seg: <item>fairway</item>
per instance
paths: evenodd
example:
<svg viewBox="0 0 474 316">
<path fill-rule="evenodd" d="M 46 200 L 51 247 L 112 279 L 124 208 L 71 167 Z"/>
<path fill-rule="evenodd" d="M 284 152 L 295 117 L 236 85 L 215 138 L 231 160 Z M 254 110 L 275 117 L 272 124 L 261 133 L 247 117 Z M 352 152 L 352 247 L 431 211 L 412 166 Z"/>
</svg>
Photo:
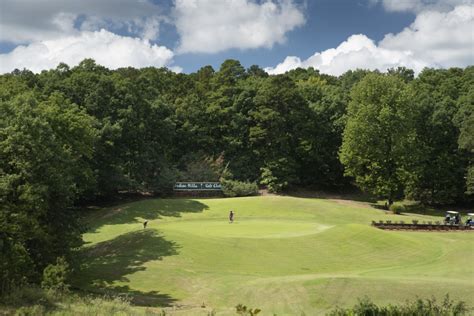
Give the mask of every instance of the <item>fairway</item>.
<svg viewBox="0 0 474 316">
<path fill-rule="evenodd" d="M 78 285 L 86 289 L 107 288 L 134 295 L 136 304 L 166 307 L 170 315 L 206 315 L 212 308 L 220 315 L 234 315 L 234 306 L 240 303 L 263 310 L 263 315 L 299 315 L 304 312 L 308 315 L 322 314 L 337 305 L 345 307 L 356 302 L 357 298 L 367 295 L 377 303 L 396 303 L 419 296 L 425 298 L 433 296 L 440 298 L 448 292 L 452 298 L 472 302 L 474 298 L 474 234 L 463 232 L 425 232 L 383 231 L 370 226 L 371 220 L 441 220 L 434 217 L 411 214 L 407 215 L 389 215 L 362 203 L 347 201 L 271 196 L 219 199 L 149 199 L 95 211 L 88 217 L 89 229 L 83 237 L 86 243 L 82 251 L 83 270 L 77 279 Z M 228 215 L 230 209 L 235 210 L 235 223 L 229 223 Z M 142 224 L 145 219 L 149 221 L 145 230 Z"/>
</svg>

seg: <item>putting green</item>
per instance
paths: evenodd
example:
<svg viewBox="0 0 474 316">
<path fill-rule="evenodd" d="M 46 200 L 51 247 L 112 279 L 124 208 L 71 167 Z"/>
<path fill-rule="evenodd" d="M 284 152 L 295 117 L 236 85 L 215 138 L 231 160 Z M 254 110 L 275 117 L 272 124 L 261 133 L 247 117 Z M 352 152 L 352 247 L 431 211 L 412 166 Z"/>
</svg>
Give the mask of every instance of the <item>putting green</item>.
<svg viewBox="0 0 474 316">
<path fill-rule="evenodd" d="M 226 238 L 285 238 L 296 237 L 318 233 L 326 229 L 330 228 L 330 226 L 309 222 L 286 220 L 256 219 L 242 218 L 241 220 L 237 220 L 232 223 L 230 223 L 224 219 L 220 220 L 199 220 L 179 221 L 161 224 L 160 228 L 169 231 L 176 231 L 189 234 L 193 234 L 201 237 L 208 236 Z"/>
<path fill-rule="evenodd" d="M 165 308 L 168 315 L 207 315 L 213 309 L 220 315 L 235 315 L 234 306 L 240 303 L 263 310 L 262 315 L 320 315 L 335 307 L 351 305 L 366 295 L 379 304 L 400 303 L 417 297 L 442 299 L 448 292 L 452 298 L 472 302 L 474 290 L 474 233 L 458 232 L 426 232 L 384 231 L 371 227 L 371 221 L 386 220 L 410 222 L 413 218 L 422 221 L 437 221 L 443 218 L 412 214 L 390 215 L 364 204 L 346 201 L 270 196 L 259 197 L 219 199 L 150 199 L 96 211 L 88 217 L 89 229 L 83 237 L 86 243 L 82 251 L 82 269 L 74 285 L 87 289 L 107 288 L 132 295 L 137 304 Z M 236 221 L 230 225 L 228 218 L 230 208 L 236 212 Z M 148 227 L 144 229 L 142 223 L 148 219 Z"/>
</svg>

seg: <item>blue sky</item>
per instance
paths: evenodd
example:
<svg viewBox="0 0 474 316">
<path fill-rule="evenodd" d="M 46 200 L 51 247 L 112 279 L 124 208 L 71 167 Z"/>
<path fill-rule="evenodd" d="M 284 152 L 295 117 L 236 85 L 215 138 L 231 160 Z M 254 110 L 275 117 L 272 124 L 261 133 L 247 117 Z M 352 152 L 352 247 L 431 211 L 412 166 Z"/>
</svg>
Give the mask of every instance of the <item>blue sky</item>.
<svg viewBox="0 0 474 316">
<path fill-rule="evenodd" d="M 176 57 L 175 60 L 186 72 L 198 69 L 203 65 L 209 64 L 216 68 L 226 59 L 231 58 L 240 60 L 246 67 L 256 64 L 262 67 L 269 67 L 275 65 L 289 55 L 294 55 L 308 58 L 316 51 L 322 51 L 336 46 L 353 34 L 364 34 L 377 41 L 381 40 L 387 33 L 399 32 L 414 21 L 415 15 L 410 12 L 388 12 L 384 10 L 382 4 L 371 5 L 365 0 L 316 0 L 318 1 L 307 1 L 304 12 L 306 24 L 287 33 L 287 41 L 283 44 L 275 44 L 271 49 L 261 48 L 245 50 L 233 49 L 215 54 L 184 54 Z M 171 36 L 166 39 L 170 48 L 176 43 L 176 31 L 170 26 Z"/>
<path fill-rule="evenodd" d="M 469 0 L 172 0 L 121 0 L 119 6 L 117 0 L 3 0 L 0 4 L 0 71 L 5 72 L 25 67 L 37 72 L 43 69 L 53 68 L 61 61 L 73 66 L 84 58 L 94 58 L 99 63 L 111 68 L 125 67 L 165 66 L 175 71 L 193 72 L 206 65 L 212 65 L 216 70 L 225 59 L 231 58 L 240 60 L 244 66 L 257 64 L 271 73 L 280 73 L 298 67 L 314 67 L 325 73 L 338 75 L 350 69 L 361 68 L 385 70 L 390 67 L 407 66 L 418 72 L 424 67 L 464 67 L 474 63 L 474 33 L 473 2 Z"/>
</svg>

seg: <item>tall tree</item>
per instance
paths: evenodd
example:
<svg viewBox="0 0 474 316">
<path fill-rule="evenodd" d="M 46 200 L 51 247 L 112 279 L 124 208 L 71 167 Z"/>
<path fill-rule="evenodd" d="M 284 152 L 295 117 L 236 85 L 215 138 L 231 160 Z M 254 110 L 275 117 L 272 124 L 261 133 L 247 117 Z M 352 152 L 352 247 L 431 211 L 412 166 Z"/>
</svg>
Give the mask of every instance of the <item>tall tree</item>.
<svg viewBox="0 0 474 316">
<path fill-rule="evenodd" d="M 296 161 L 296 150 L 303 140 L 306 132 L 306 126 L 305 122 L 309 114 L 307 103 L 297 90 L 294 82 L 287 75 L 278 75 L 271 78 L 262 85 L 254 98 L 255 109 L 249 112 L 252 121 L 249 133 L 250 144 L 257 157 L 257 163 L 261 164 L 261 177 L 262 183 L 267 185 L 271 191 L 280 191 L 289 185 L 299 183 Z"/>
<path fill-rule="evenodd" d="M 406 171 L 405 190 L 407 197 L 427 203 L 451 203 L 461 200 L 465 190 L 465 184 L 464 177 L 466 173 L 467 161 L 467 155 L 458 147 L 459 129 L 455 123 L 455 118 L 458 111 L 458 99 L 461 95 L 462 79 L 463 72 L 458 69 L 444 70 L 425 69 L 410 86 L 413 95 L 409 112 L 413 118 L 412 126 L 415 133 L 410 141 L 410 149 L 406 161 Z"/>
<path fill-rule="evenodd" d="M 393 203 L 394 199 L 402 195 L 403 187 L 403 168 L 401 159 L 404 155 L 405 148 L 404 143 L 404 138 L 409 131 L 409 126 L 407 126 L 408 100 L 405 83 L 396 76 L 376 74 L 368 74 L 359 83 L 355 85 L 351 93 L 351 101 L 348 108 L 348 119 L 344 132 L 340 155 L 341 161 L 345 167 L 345 174 L 354 178 L 357 185 L 362 189 L 387 199 L 389 204 Z"/>
<path fill-rule="evenodd" d="M 38 281 L 40 274 L 47 264 L 55 262 L 57 257 L 68 255 L 69 251 L 81 243 L 79 227 L 74 210 L 70 208 L 79 195 L 90 185 L 93 178 L 89 163 L 91 158 L 95 136 L 92 118 L 60 94 L 53 94 L 46 101 L 40 102 L 30 93 L 17 95 L 11 102 L 0 102 L 0 251 L 2 255 L 0 281 L 2 290 L 24 281 L 31 282 Z"/>
</svg>

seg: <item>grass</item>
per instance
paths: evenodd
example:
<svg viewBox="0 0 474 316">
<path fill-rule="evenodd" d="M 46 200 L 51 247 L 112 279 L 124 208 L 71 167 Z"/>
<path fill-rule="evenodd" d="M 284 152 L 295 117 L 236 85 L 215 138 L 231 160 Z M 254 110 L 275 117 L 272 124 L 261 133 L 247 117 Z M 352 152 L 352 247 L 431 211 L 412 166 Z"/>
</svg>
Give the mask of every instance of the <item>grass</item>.
<svg viewBox="0 0 474 316">
<path fill-rule="evenodd" d="M 400 232 L 379 230 L 370 226 L 372 220 L 388 220 L 409 222 L 413 219 L 435 221 L 443 218 L 412 214 L 388 215 L 363 203 L 325 199 L 270 196 L 259 197 L 218 199 L 149 199 L 95 211 L 88 218 L 89 230 L 84 236 L 85 245 L 81 254 L 83 270 L 76 278 L 75 284 L 84 289 L 96 291 L 110 290 L 131 295 L 135 304 L 141 306 L 161 306 L 171 315 L 206 315 L 212 308 L 220 315 L 234 315 L 237 303 L 261 308 L 265 315 L 323 314 L 335 306 L 350 306 L 357 302 L 357 298 L 368 295 L 377 304 L 398 303 L 417 297 L 427 298 L 433 296 L 441 299 L 448 292 L 452 298 L 469 302 L 474 301 L 474 234 L 463 232 Z M 236 212 L 235 222 L 230 224 L 227 219 L 230 208 Z M 142 221 L 149 220 L 147 229 L 143 229 Z"/>
<path fill-rule="evenodd" d="M 45 290 L 34 286 L 25 286 L 23 287 L 14 289 L 0 298 L 0 315 L 37 316 L 43 315 L 56 316 L 72 315 L 77 316 L 104 315 L 124 316 L 131 315 L 137 316 L 144 315 L 156 315 L 160 316 L 164 315 L 163 310 L 156 308 L 138 308 L 130 304 L 129 297 L 98 295 L 93 295 L 77 292 Z"/>
</svg>

